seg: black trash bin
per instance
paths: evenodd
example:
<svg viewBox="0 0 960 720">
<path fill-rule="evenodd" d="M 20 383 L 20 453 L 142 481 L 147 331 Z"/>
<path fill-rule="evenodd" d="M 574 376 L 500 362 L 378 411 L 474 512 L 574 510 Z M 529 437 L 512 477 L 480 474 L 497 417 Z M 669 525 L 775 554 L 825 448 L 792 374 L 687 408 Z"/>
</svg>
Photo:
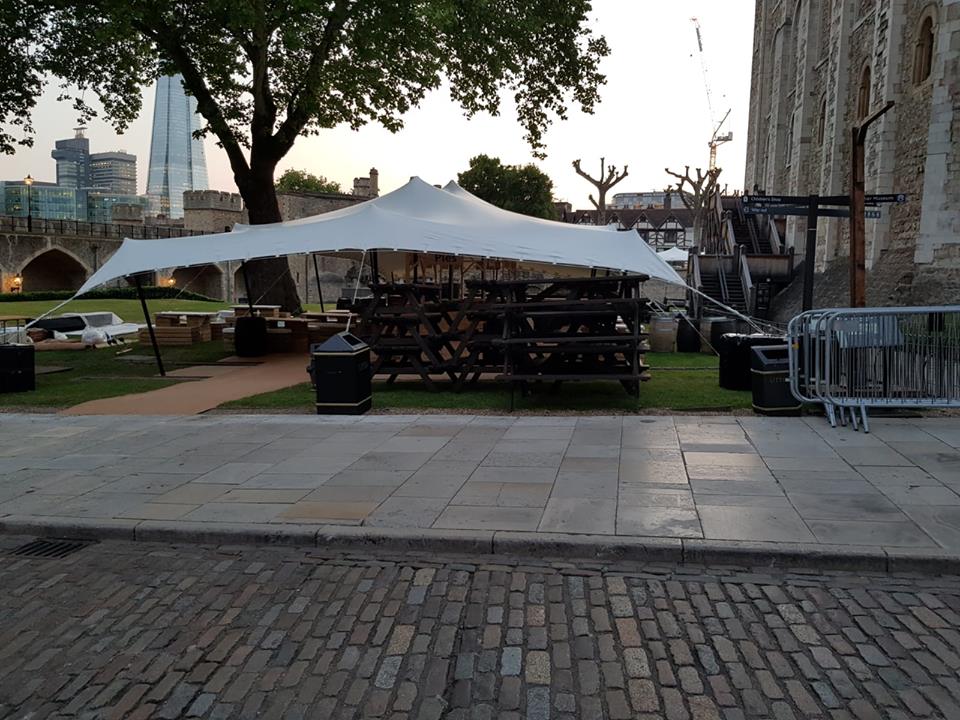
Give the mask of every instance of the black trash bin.
<svg viewBox="0 0 960 720">
<path fill-rule="evenodd" d="M 316 391 L 316 414 L 362 414 L 370 410 L 372 398 L 370 349 L 366 343 L 348 332 L 341 332 L 322 343 L 311 345 L 311 363 L 308 369 Z"/>
<path fill-rule="evenodd" d="M 267 323 L 265 317 L 255 316 L 241 316 L 236 319 L 234 337 L 236 357 L 258 357 L 267 354 Z"/>
<path fill-rule="evenodd" d="M 787 344 L 753 346 L 751 350 L 752 358 L 752 404 L 755 412 L 762 415 L 785 416 L 796 416 L 801 414 L 802 403 L 795 398 L 790 390 L 788 348 Z"/>
<path fill-rule="evenodd" d="M 701 349 L 701 340 L 699 331 L 694 322 L 688 317 L 684 315 L 680 315 L 676 341 L 676 351 L 682 353 L 699 353 Z"/>
<path fill-rule="evenodd" d="M 0 393 L 21 392 L 32 391 L 36 389 L 35 380 L 35 349 L 33 345 L 23 344 L 0 344 Z"/>
<path fill-rule="evenodd" d="M 719 356 L 719 387 L 732 390 L 748 391 L 752 388 L 751 369 L 751 348 L 755 346 L 765 346 L 784 342 L 783 338 L 777 336 L 762 334 L 725 333 L 720 337 L 719 341 L 715 346 Z"/>
</svg>

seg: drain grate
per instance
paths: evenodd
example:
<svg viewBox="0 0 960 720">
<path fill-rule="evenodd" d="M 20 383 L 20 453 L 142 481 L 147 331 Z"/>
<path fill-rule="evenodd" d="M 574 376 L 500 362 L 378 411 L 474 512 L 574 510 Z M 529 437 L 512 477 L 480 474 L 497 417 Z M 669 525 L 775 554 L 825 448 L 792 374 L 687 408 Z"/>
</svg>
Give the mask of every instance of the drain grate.
<svg viewBox="0 0 960 720">
<path fill-rule="evenodd" d="M 91 544 L 93 541 L 61 539 L 36 539 L 14 549 L 9 553 L 16 556 L 47 558 L 63 558 L 78 551 Z"/>
</svg>

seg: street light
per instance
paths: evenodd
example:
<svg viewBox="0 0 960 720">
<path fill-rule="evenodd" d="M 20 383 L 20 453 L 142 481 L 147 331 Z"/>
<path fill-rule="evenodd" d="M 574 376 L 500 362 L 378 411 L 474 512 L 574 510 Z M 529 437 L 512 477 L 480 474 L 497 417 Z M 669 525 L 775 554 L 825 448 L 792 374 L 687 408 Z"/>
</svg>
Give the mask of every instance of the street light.
<svg viewBox="0 0 960 720">
<path fill-rule="evenodd" d="M 29 173 L 24 180 L 24 182 L 27 187 L 27 227 L 28 231 L 32 231 L 31 197 L 32 187 L 34 180 Z"/>
</svg>

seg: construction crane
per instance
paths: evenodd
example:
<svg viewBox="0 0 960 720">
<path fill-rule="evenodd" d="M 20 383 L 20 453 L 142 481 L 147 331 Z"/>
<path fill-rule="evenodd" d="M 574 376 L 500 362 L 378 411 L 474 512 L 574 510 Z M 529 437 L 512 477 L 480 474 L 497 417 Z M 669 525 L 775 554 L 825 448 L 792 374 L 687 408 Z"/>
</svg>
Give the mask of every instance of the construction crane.
<svg viewBox="0 0 960 720">
<path fill-rule="evenodd" d="M 719 123 L 716 122 L 712 104 L 712 97 L 703 47 L 701 30 L 697 17 L 690 18 L 695 27 L 700 60 L 707 100 L 710 121 L 713 131 L 708 145 L 710 149 L 709 162 L 709 169 L 713 171 L 716 167 L 717 146 L 733 139 L 732 131 L 720 136 L 720 131 L 730 114 L 732 109 L 728 109 Z"/>
</svg>

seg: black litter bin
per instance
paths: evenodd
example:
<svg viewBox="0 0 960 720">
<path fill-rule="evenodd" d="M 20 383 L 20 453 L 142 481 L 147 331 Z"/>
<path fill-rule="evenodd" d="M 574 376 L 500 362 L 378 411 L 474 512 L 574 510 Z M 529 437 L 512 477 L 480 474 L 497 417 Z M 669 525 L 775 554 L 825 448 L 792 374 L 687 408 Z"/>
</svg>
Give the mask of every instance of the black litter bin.
<svg viewBox="0 0 960 720">
<path fill-rule="evenodd" d="M 701 340 L 699 331 L 694 322 L 684 315 L 680 315 L 677 332 L 676 345 L 677 352 L 684 353 L 699 353 L 701 349 Z"/>
<path fill-rule="evenodd" d="M 0 393 L 32 391 L 36 389 L 35 380 L 35 349 L 33 345 L 21 344 L 1 344 L 0 349 Z"/>
<path fill-rule="evenodd" d="M 752 378 L 752 404 L 755 412 L 762 415 L 789 416 L 796 416 L 801 414 L 802 403 L 795 398 L 790 390 L 788 348 L 787 344 L 754 346 L 751 350 L 752 358 L 751 374 Z"/>
<path fill-rule="evenodd" d="M 709 340 L 712 347 L 719 353 L 719 347 L 723 335 L 737 332 L 740 325 L 738 321 L 734 320 L 727 320 L 717 319 L 710 326 L 710 335 Z"/>
<path fill-rule="evenodd" d="M 722 335 L 715 347 L 719 356 L 719 387 L 732 390 L 748 391 L 752 388 L 751 370 L 752 362 L 750 349 L 755 346 L 767 346 L 784 342 L 783 338 L 776 336 L 761 334 L 750 335 L 737 333 L 727 333 Z"/>
<path fill-rule="evenodd" d="M 367 344 L 349 332 L 341 332 L 322 343 L 311 345 L 311 363 L 308 369 L 315 387 L 317 414 L 363 414 L 370 409 L 372 396 L 370 350 Z"/>
<path fill-rule="evenodd" d="M 258 357 L 267 354 L 267 323 L 265 317 L 255 316 L 243 316 L 236 318 L 234 338 L 236 357 Z"/>
</svg>

